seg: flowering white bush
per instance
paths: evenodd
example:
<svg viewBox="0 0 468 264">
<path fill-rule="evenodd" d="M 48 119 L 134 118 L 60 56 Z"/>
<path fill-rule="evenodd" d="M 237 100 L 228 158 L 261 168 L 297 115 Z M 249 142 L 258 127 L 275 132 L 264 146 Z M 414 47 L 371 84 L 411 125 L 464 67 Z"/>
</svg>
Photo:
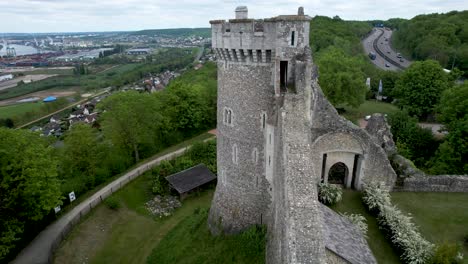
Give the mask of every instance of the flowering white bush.
<svg viewBox="0 0 468 264">
<path fill-rule="evenodd" d="M 335 185 L 331 185 L 327 183 L 320 183 L 319 185 L 318 183 L 318 188 L 319 200 L 323 203 L 328 205 L 332 205 L 337 203 L 337 202 L 341 201 L 342 197 L 342 189 L 339 187 Z"/>
<path fill-rule="evenodd" d="M 367 236 L 368 226 L 366 222 L 366 218 L 360 214 L 355 214 L 343 213 L 340 215 L 346 218 L 355 225 L 356 225 L 363 235 L 363 236 L 367 238 Z"/>
<path fill-rule="evenodd" d="M 384 185 L 373 183 L 365 185 L 364 190 L 363 200 L 370 210 L 374 210 L 378 212 L 378 222 L 381 227 L 388 229 L 391 235 L 391 242 L 403 251 L 401 258 L 405 263 L 416 264 L 426 263 L 432 257 L 434 245 L 423 238 L 409 216 L 403 214 L 397 207 L 392 205 L 391 202 L 389 192 Z"/>
</svg>

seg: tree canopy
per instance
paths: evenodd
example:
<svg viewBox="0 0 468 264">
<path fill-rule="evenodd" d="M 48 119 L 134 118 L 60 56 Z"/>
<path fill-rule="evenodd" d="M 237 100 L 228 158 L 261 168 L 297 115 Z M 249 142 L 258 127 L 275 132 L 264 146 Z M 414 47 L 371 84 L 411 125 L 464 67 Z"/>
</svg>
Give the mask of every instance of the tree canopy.
<svg viewBox="0 0 468 264">
<path fill-rule="evenodd" d="M 24 230 L 25 223 L 28 221 L 37 221 L 41 219 L 50 212 L 50 210 L 61 203 L 60 183 L 57 177 L 57 162 L 52 153 L 52 148 L 47 146 L 47 142 L 38 135 L 26 130 L 15 130 L 0 128 L 0 223 L 0 260 L 14 247 L 15 241 L 19 240 Z"/>
<path fill-rule="evenodd" d="M 437 62 L 432 60 L 413 63 L 401 76 L 396 82 L 394 90 L 394 94 L 398 99 L 398 105 L 406 109 L 410 115 L 424 119 L 434 112 L 434 108 L 438 102 L 443 91 L 449 87 L 448 76 Z"/>
<path fill-rule="evenodd" d="M 395 33 L 392 41 L 396 48 L 404 51 L 405 54 L 410 54 L 412 58 L 419 60 L 432 59 L 436 60 L 445 68 L 451 69 L 457 67 L 468 75 L 468 11 L 453 11 L 445 14 L 436 14 L 420 15 L 413 18 L 411 20 L 401 21 L 397 24 L 398 29 Z"/>
<path fill-rule="evenodd" d="M 340 49 L 333 47 L 329 47 L 328 49 L 322 52 L 318 58 L 317 62 L 319 65 L 319 83 L 327 99 L 335 106 L 341 106 L 348 105 L 356 107 L 364 102 L 367 89 L 365 85 L 365 78 L 363 73 L 360 69 L 359 63 L 355 58 L 348 56 Z"/>
</svg>

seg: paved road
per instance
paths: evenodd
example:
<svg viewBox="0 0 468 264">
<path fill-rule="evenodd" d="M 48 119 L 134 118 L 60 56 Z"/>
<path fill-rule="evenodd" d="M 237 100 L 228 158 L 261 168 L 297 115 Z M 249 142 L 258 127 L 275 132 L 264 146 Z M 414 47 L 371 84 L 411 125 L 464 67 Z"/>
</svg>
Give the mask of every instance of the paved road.
<svg viewBox="0 0 468 264">
<path fill-rule="evenodd" d="M 373 64 L 380 68 L 384 70 L 389 70 L 396 71 L 402 68 L 407 68 L 412 63 L 405 58 L 402 58 L 403 62 L 401 62 L 397 55 L 398 53 L 391 48 L 390 44 L 391 40 L 390 40 L 393 32 L 391 30 L 378 28 L 374 28 L 369 36 L 362 41 L 366 54 L 372 52 L 376 54 L 376 60 L 371 60 Z M 383 56 L 375 49 L 374 44 L 375 39 L 376 43 L 377 49 L 380 50 Z M 385 66 L 387 63 L 388 67 Z"/>
<path fill-rule="evenodd" d="M 50 225 L 44 230 L 24 249 L 20 253 L 11 264 L 45 264 L 50 262 L 53 257 L 53 253 L 60 243 L 75 224 L 79 223 L 80 219 L 85 215 L 93 208 L 112 193 L 124 186 L 129 182 L 142 174 L 146 171 L 157 165 L 162 161 L 172 159 L 183 154 L 190 146 L 182 148 L 160 157 L 152 159 L 140 165 L 112 182 L 76 206 L 69 212 Z"/>
</svg>

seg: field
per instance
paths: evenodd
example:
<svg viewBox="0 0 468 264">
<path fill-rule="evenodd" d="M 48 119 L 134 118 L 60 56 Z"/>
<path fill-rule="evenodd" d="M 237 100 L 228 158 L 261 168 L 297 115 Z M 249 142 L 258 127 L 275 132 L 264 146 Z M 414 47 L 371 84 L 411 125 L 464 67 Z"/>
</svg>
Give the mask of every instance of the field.
<svg viewBox="0 0 468 264">
<path fill-rule="evenodd" d="M 25 113 L 38 110 L 44 104 L 41 102 L 37 102 L 35 103 L 24 103 L 7 106 L 1 106 L 0 109 L 0 118 L 13 118 L 17 116 L 25 114 Z"/>
<path fill-rule="evenodd" d="M 363 119 L 366 115 L 370 115 L 374 113 L 378 113 L 389 114 L 394 112 L 398 110 L 396 106 L 389 103 L 382 102 L 376 101 L 371 101 L 369 100 L 360 105 L 357 109 L 348 107 L 345 108 L 345 113 L 342 114 L 343 116 L 354 123 L 358 124 L 358 120 Z"/>
<path fill-rule="evenodd" d="M 446 241 L 450 243 L 458 243 L 463 245 L 463 254 L 468 257 L 468 246 L 463 244 L 463 237 L 468 234 L 468 193 L 418 193 L 396 192 L 391 194 L 393 203 L 404 212 L 412 215 L 414 221 L 425 238 L 434 243 L 439 244 Z M 366 211 L 362 203 L 360 192 L 345 190 L 343 194 L 343 200 L 338 204 L 332 208 L 336 211 L 340 212 L 359 213 L 366 217 L 368 225 L 368 242 L 372 251 L 377 259 L 378 263 L 400 263 L 398 258 L 390 243 L 386 240 L 383 234 L 378 228 L 376 219 Z M 466 257 L 464 263 L 468 263 L 468 259 Z"/>
</svg>

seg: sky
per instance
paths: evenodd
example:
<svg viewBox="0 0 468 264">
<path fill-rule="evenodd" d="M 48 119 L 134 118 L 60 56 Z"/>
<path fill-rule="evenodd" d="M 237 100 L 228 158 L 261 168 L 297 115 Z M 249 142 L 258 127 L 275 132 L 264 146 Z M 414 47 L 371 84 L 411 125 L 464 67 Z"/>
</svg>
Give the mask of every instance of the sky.
<svg viewBox="0 0 468 264">
<path fill-rule="evenodd" d="M 208 20 L 234 18 L 234 11 L 237 6 L 244 5 L 249 8 L 249 18 L 264 18 L 288 14 L 296 14 L 298 6 L 303 6 L 306 14 L 311 16 L 322 15 L 331 17 L 337 15 L 346 20 L 359 20 L 386 19 L 395 17 L 406 18 L 411 18 L 419 14 L 436 13 L 443 13 L 454 10 L 461 10 L 468 9 L 467 0 L 395 0 L 391 1 L 359 0 L 248 0 L 241 1 L 236 0 L 0 0 L 0 32 L 13 32 L 17 33 L 36 32 L 79 32 L 102 31 L 128 31 L 132 30 L 192 27 L 210 27 Z"/>
</svg>

